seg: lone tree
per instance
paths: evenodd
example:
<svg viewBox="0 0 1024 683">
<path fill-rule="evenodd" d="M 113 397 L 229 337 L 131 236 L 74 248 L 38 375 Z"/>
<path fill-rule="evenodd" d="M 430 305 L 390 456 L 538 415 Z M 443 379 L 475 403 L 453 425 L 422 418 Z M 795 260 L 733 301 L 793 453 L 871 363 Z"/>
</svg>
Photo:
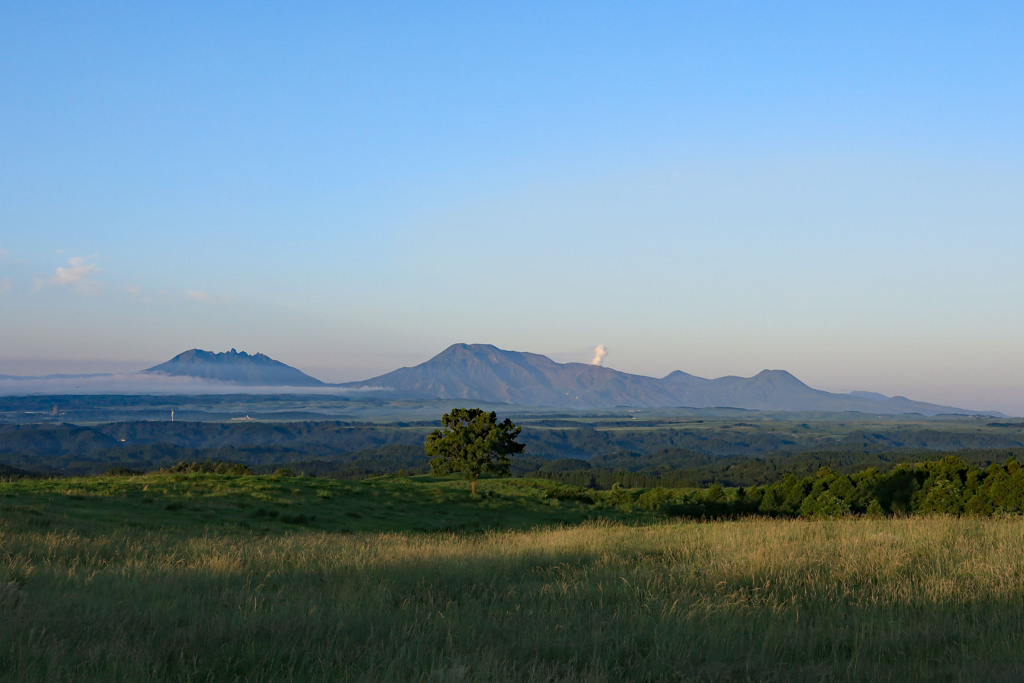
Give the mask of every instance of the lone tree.
<svg viewBox="0 0 1024 683">
<path fill-rule="evenodd" d="M 433 431 L 426 439 L 425 449 L 430 458 L 431 473 L 440 475 L 461 472 L 472 482 L 472 494 L 476 495 L 477 478 L 485 472 L 507 477 L 510 470 L 510 456 L 521 453 L 525 446 L 515 440 L 521 432 L 521 427 L 506 419 L 499 423 L 495 412 L 487 413 L 477 408 L 470 409 L 458 408 L 442 416 L 442 428 Z"/>
</svg>

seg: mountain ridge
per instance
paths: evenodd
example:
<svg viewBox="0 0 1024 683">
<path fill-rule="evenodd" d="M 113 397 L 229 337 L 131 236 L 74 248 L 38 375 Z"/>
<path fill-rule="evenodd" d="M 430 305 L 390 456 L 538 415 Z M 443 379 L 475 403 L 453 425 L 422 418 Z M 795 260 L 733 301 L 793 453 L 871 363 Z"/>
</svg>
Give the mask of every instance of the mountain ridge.
<svg viewBox="0 0 1024 683">
<path fill-rule="evenodd" d="M 966 409 L 914 401 L 901 397 L 889 397 L 873 392 L 832 393 L 812 388 L 785 370 L 764 370 L 750 378 L 730 376 L 707 380 L 676 369 L 661 379 L 621 372 L 604 366 L 579 363 L 558 363 L 540 354 L 502 350 L 490 344 L 457 343 L 450 346 L 429 360 L 416 366 L 402 368 L 367 380 L 341 384 L 345 388 L 372 389 L 425 399 L 462 399 L 493 403 L 588 409 L 674 407 L 707 408 L 728 407 L 755 410 L 800 412 L 814 411 L 892 414 L 919 413 L 925 415 L 950 414 L 991 414 Z"/>
<path fill-rule="evenodd" d="M 876 392 L 858 391 L 841 394 L 814 389 L 785 370 L 764 370 L 751 377 L 727 376 L 709 380 L 677 370 L 659 378 L 622 372 L 608 367 L 577 362 L 559 363 L 541 354 L 504 350 L 489 344 L 453 344 L 425 362 L 364 380 L 339 384 L 326 383 L 258 352 L 252 355 L 232 349 L 221 354 L 192 348 L 159 365 L 132 374 L 56 375 L 41 377 L 0 376 L 0 394 L 77 393 L 163 393 L 272 391 L 276 389 L 358 391 L 364 396 L 419 400 L 440 400 L 572 409 L 679 408 L 723 408 L 778 412 L 856 412 L 868 414 L 983 415 L 1006 417 L 997 411 L 980 411 L 913 401 L 901 396 L 889 397 Z"/>
</svg>

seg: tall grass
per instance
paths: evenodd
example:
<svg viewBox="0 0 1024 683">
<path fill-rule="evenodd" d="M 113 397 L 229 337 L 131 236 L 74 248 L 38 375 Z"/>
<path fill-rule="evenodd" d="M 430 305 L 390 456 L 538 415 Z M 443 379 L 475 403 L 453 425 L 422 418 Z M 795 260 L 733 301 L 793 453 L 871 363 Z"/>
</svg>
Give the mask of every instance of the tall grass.
<svg viewBox="0 0 1024 683">
<path fill-rule="evenodd" d="M 0 529 L 0 680 L 423 680 L 551 680 L 1019 680 L 1024 674 L 1024 525 L 1016 518 L 976 519 L 928 517 L 908 519 L 845 519 L 819 522 L 759 520 L 631 526 L 597 522 L 571 527 L 469 534 L 344 533 L 304 530 L 282 534 L 181 533 L 173 530 L 109 530 L 94 536 L 72 529 Z"/>
</svg>

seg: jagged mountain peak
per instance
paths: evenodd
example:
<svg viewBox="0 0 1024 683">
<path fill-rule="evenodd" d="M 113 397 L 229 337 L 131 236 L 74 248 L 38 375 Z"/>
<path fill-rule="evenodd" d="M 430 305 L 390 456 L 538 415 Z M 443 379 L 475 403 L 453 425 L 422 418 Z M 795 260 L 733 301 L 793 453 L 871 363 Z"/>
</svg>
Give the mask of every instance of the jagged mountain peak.
<svg viewBox="0 0 1024 683">
<path fill-rule="evenodd" d="M 244 362 L 248 360 L 278 362 L 259 352 L 252 354 L 233 348 L 226 352 L 213 352 L 194 348 L 177 355 L 168 362 L 178 361 L 183 362 L 195 359 L 200 359 L 210 362 Z"/>
</svg>

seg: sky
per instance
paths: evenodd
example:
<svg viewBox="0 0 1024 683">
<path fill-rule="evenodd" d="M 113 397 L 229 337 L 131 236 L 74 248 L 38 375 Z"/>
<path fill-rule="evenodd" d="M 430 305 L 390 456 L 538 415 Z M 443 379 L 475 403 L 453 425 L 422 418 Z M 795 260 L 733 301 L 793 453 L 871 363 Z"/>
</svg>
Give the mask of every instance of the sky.
<svg viewBox="0 0 1024 683">
<path fill-rule="evenodd" d="M 150 367 L 188 349 L 259 351 L 328 382 L 363 379 L 425 361 L 454 342 L 483 343 L 586 363 L 603 344 L 609 368 L 659 377 L 677 369 L 708 378 L 785 368 L 813 387 L 833 391 L 866 390 L 955 406 L 1024 415 L 1024 299 L 1021 295 L 1024 234 L 1024 4 L 1016 2 L 859 2 L 292 2 L 42 2 L 0 4 L 0 375 L 129 371 Z"/>
</svg>

